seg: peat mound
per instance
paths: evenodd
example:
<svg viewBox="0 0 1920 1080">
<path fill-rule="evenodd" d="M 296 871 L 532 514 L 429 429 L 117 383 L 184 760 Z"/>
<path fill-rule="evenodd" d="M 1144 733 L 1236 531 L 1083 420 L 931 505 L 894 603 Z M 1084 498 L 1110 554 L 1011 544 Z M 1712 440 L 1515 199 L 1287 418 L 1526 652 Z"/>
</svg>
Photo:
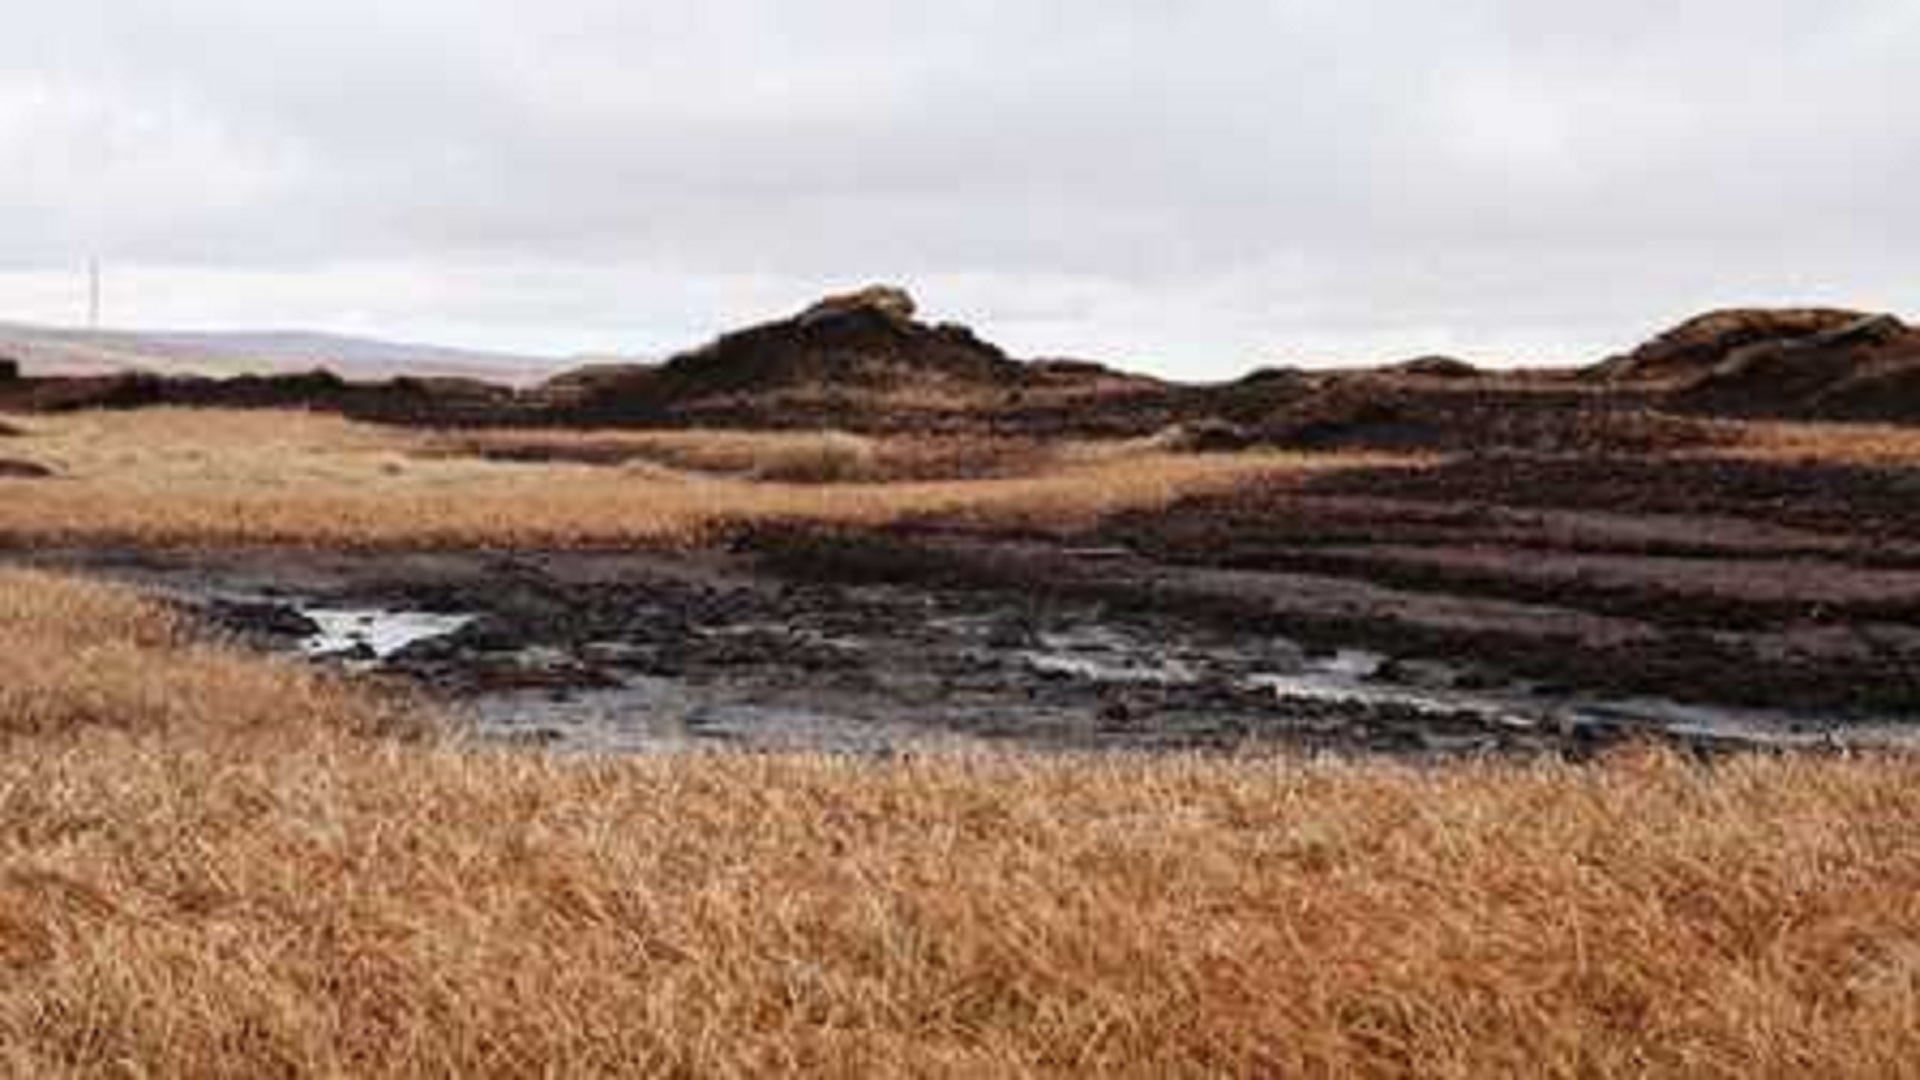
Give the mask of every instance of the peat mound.
<svg viewBox="0 0 1920 1080">
<path fill-rule="evenodd" d="M 1898 356 L 1885 358 L 1849 373 L 1822 389 L 1811 403 L 1811 415 L 1826 419 L 1896 423 L 1920 423 L 1920 344 Z"/>
<path fill-rule="evenodd" d="M 1445 380 L 1451 381 L 1479 378 L 1483 373 L 1475 365 L 1457 358 L 1441 355 L 1429 355 L 1415 358 L 1392 365 L 1384 369 L 1384 373 L 1424 379 Z"/>
<path fill-rule="evenodd" d="M 1738 349 L 1713 369 L 1689 381 L 1672 396 L 1676 405 L 1685 410 L 1738 416 L 1900 422 L 1920 422 L 1920 335 L 1886 315 L 1804 339 L 1758 344 Z"/>
<path fill-rule="evenodd" d="M 912 301 L 896 290 L 878 289 L 822 301 L 795 317 L 728 334 L 707 347 L 669 361 L 660 372 L 661 382 L 678 396 L 708 396 L 822 386 L 888 389 L 934 381 L 1000 388 L 1019 383 L 1023 368 L 1000 350 L 956 323 L 930 326 L 914 319 Z"/>
<path fill-rule="evenodd" d="M 573 369 L 554 376 L 530 391 L 527 396 L 541 407 L 559 410 L 577 409 L 595 402 L 616 402 L 622 400 L 642 400 L 651 398 L 658 368 L 653 365 L 634 363 L 601 363 Z"/>
<path fill-rule="evenodd" d="M 1715 444 L 1725 437 L 1708 421 L 1661 412 L 1646 396 L 1619 390 L 1603 392 L 1502 387 L 1422 389 L 1372 375 L 1346 377 L 1311 395 L 1277 409 L 1255 427 L 1256 443 L 1299 449 L 1598 455 L 1646 454 Z"/>
<path fill-rule="evenodd" d="M 1744 348 L 1807 340 L 1844 329 L 1874 316 L 1856 311 L 1828 308 L 1723 309 L 1697 316 L 1661 334 L 1627 354 L 1612 357 L 1587 370 L 1590 377 L 1610 382 L 1682 382 L 1707 374 Z"/>
<path fill-rule="evenodd" d="M 682 410 L 815 395 L 839 395 L 846 406 L 857 395 L 909 392 L 934 397 L 1005 393 L 1023 384 L 1025 367 L 962 325 L 921 323 L 911 296 L 889 285 L 828 297 L 793 316 L 727 334 L 700 349 L 674 357 L 658 368 L 606 368 L 563 374 L 534 393 L 560 412 L 600 422 L 667 418 Z"/>
<path fill-rule="evenodd" d="M 1588 369 L 1588 375 L 1612 385 L 1657 386 L 1666 403 L 1676 411 L 1728 416 L 1810 420 L 1870 420 L 1907 423 L 1920 421 L 1920 333 L 1892 315 L 1820 308 L 1731 310 L 1709 313 L 1669 331 L 1630 354 Z"/>
<path fill-rule="evenodd" d="M 1290 367 L 1262 368 L 1230 382 L 1196 386 L 1169 386 L 1161 396 L 1177 404 L 1170 422 L 1190 424 L 1212 422 L 1232 424 L 1246 430 L 1258 441 L 1260 433 L 1273 417 L 1314 399 L 1339 382 L 1337 377 Z"/>
<path fill-rule="evenodd" d="M 427 426 L 479 426 L 512 422 L 522 417 L 525 406 L 512 388 L 471 378 L 403 376 L 378 384 L 349 384 L 337 405 L 344 414 L 359 419 Z"/>
</svg>

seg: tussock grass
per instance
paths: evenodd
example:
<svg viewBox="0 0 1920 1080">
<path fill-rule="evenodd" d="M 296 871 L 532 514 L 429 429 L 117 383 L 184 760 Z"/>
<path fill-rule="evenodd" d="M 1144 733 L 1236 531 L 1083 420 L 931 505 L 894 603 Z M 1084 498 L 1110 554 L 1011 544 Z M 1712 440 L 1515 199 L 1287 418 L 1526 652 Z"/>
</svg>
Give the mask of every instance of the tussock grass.
<svg viewBox="0 0 1920 1080">
<path fill-rule="evenodd" d="M 1080 1075 L 1895 1075 L 1920 1058 L 1920 763 L 1905 760 L 1743 759 L 1708 770 L 1648 752 L 1596 767 L 1485 765 L 1453 768 L 1205 759 L 931 758 L 883 763 L 791 757 L 570 760 L 365 736 L 385 707 L 337 684 L 195 643 L 164 610 L 95 585 L 0 573 L 0 658 L 67 647 L 107 650 L 20 688 L 39 662 L 15 662 L 0 696 L 0 737 L 0 1069 L 18 1075 Z"/>
<path fill-rule="evenodd" d="M 1034 475 L 1060 465 L 1065 455 L 1056 447 L 1026 439 L 957 436 L 917 437 L 876 437 L 838 431 L 785 432 L 707 429 L 642 431 L 488 430 L 441 435 L 430 441 L 430 452 L 452 456 L 478 456 L 501 460 L 580 462 L 607 465 L 641 461 L 683 471 L 789 483 L 882 483 L 923 480 L 962 480 Z"/>
<path fill-rule="evenodd" d="M 559 547 L 699 543 L 732 524 L 783 519 L 871 524 L 917 514 L 972 514 L 1068 521 L 1089 519 L 1115 510 L 1162 504 L 1186 494 L 1229 487 L 1254 477 L 1299 474 L 1349 461 L 1332 455 L 1182 455 L 1148 451 L 1072 456 L 1029 475 L 877 484 L 831 482 L 841 451 L 760 445 L 762 473 L 806 476 L 806 483 L 686 473 L 643 463 L 615 469 L 583 464 L 501 462 L 449 456 L 438 437 L 307 414 L 161 410 L 37 419 L 12 449 L 56 468 L 60 480 L 0 483 L 0 537 L 29 542 L 157 545 L 292 544 L 352 548 L 525 545 Z M 709 455 L 737 454 L 739 435 L 712 435 Z"/>
<path fill-rule="evenodd" d="M 110 586 L 18 570 L 0 569 L 0 738 L 66 734 L 99 728 L 134 731 L 148 735 L 198 737 L 264 733 L 280 738 L 291 732 L 335 731 L 398 734 L 419 725 L 403 721 L 394 704 L 376 703 L 305 667 L 243 655 L 199 638 L 168 608 Z"/>
</svg>

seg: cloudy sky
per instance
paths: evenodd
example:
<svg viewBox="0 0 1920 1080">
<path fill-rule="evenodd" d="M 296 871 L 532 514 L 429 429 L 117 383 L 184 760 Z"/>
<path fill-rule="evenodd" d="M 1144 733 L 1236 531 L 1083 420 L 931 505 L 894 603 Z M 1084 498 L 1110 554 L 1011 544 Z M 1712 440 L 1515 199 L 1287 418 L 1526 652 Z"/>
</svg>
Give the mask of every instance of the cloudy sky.
<svg viewBox="0 0 1920 1080">
<path fill-rule="evenodd" d="M 109 321 L 136 326 L 302 326 L 515 350 L 659 352 L 868 280 L 909 284 L 932 315 L 965 321 L 1022 354 L 1096 356 L 1190 378 L 1226 375 L 1256 364 L 1386 358 L 1443 350 L 1487 361 L 1584 359 L 1709 305 L 1803 301 L 1920 311 L 1920 3 L 1909 0 L 1422 0 L 945 0 L 937 5 L 829 0 L 36 0 L 11 6 L 0 58 L 0 317 L 73 322 L 84 314 L 84 262 L 95 253 L 107 264 Z"/>
</svg>

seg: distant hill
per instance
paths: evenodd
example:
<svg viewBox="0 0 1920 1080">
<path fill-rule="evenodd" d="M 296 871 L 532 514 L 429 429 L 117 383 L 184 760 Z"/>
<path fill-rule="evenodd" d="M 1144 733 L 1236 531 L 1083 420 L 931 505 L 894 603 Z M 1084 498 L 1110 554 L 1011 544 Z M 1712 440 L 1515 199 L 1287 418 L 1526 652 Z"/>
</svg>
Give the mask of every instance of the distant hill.
<svg viewBox="0 0 1920 1080">
<path fill-rule="evenodd" d="M 1869 421 L 1920 425 L 1920 330 L 1892 315 L 1821 308 L 1730 309 L 1697 316 L 1628 353 L 1585 368 L 1489 371 L 1440 355 L 1387 365 L 1323 370 L 1267 369 L 1229 383 L 1194 385 L 1151 379 L 1083 360 L 1018 360 L 961 324 L 923 321 L 905 289 L 877 286 L 826 298 L 791 315 L 741 329 L 659 362 L 606 359 L 565 369 L 545 359 L 306 333 L 94 333 L 0 324 L 0 411 L 44 412 L 161 406 L 322 409 L 362 419 L 429 425 L 770 428 L 1083 438 L 1165 436 L 1171 445 L 1218 449 L 1257 444 L 1299 447 L 1638 453 L 1707 443 L 1718 436 L 1699 417 Z"/>
<path fill-rule="evenodd" d="M 29 374 L 100 374 L 129 370 L 216 376 L 280 374 L 326 368 L 352 379 L 377 379 L 405 375 L 422 377 L 473 378 L 512 383 L 534 383 L 563 365 L 553 358 L 404 343 L 305 331 L 236 332 L 85 330 L 0 322 L 0 357 L 17 359 Z"/>
</svg>

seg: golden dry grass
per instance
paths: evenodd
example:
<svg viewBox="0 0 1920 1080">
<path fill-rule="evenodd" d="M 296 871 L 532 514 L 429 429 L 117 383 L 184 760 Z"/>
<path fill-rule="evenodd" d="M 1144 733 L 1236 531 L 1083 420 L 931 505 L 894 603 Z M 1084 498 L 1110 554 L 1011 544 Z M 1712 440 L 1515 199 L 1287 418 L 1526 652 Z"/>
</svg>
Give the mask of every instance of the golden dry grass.
<svg viewBox="0 0 1920 1080">
<path fill-rule="evenodd" d="M 1057 463 L 1032 474 L 971 480 L 886 483 L 792 483 L 690 473 L 644 464 L 614 469 L 591 465 L 497 462 L 448 455 L 444 438 L 310 414 L 165 410 L 33 419 L 26 435 L 9 441 L 9 454 L 53 467 L 58 480 L 0 482 L 0 537 L 22 542 L 169 545 L 277 543 L 337 547 L 532 546 L 570 547 L 697 543 L 730 524 L 785 519 L 872 524 L 915 514 L 979 514 L 1025 520 L 1083 520 L 1120 509 L 1161 504 L 1188 493 L 1224 488 L 1258 476 L 1299 474 L 1352 462 L 1332 455 L 1177 455 L 1140 447 L 1063 453 Z M 766 435 L 757 451 L 775 463 L 805 453 Z M 714 435 L 716 451 L 737 454 L 745 435 Z"/>
<path fill-rule="evenodd" d="M 394 705 L 377 703 L 303 667 L 247 656 L 199 639 L 171 610 L 112 586 L 0 567 L 0 739 L 61 734 L 98 729 L 122 729 L 146 735 L 225 736 L 261 731 L 278 737 L 290 731 L 399 732 L 403 727 Z"/>
<path fill-rule="evenodd" d="M 440 435 L 431 440 L 429 452 L 452 457 L 487 457 L 497 460 L 574 461 L 609 465 L 643 461 L 678 470 L 777 482 L 808 483 L 884 483 L 914 480 L 950 480 L 1035 475 L 1075 460 L 1074 449 L 1023 439 L 952 436 L 920 438 L 882 438 L 837 431 L 658 430 L 587 431 L 557 430 L 480 430 Z"/>
<path fill-rule="evenodd" d="M 1920 465 L 1920 428 L 1883 425 L 1803 423 L 1756 423 L 1740 425 L 1737 441 L 1719 451 L 1720 455 L 1762 461 L 1807 462 L 1878 467 L 1908 467 Z"/>
<path fill-rule="evenodd" d="M 1707 770 L 1646 753 L 1598 767 L 1483 765 L 1454 769 L 1189 759 L 1050 760 L 937 758 L 901 762 L 735 757 L 573 761 L 368 737 L 388 707 L 300 671 L 193 643 L 165 612 L 102 587 L 0 572 L 0 658 L 15 657 L 1 697 L 0 752 L 0 1069 L 21 1076 L 1022 1075 L 1897 1076 L 1920 1058 L 1920 762 L 1750 758 Z M 43 671 L 63 649 L 92 650 L 89 661 Z"/>
</svg>

